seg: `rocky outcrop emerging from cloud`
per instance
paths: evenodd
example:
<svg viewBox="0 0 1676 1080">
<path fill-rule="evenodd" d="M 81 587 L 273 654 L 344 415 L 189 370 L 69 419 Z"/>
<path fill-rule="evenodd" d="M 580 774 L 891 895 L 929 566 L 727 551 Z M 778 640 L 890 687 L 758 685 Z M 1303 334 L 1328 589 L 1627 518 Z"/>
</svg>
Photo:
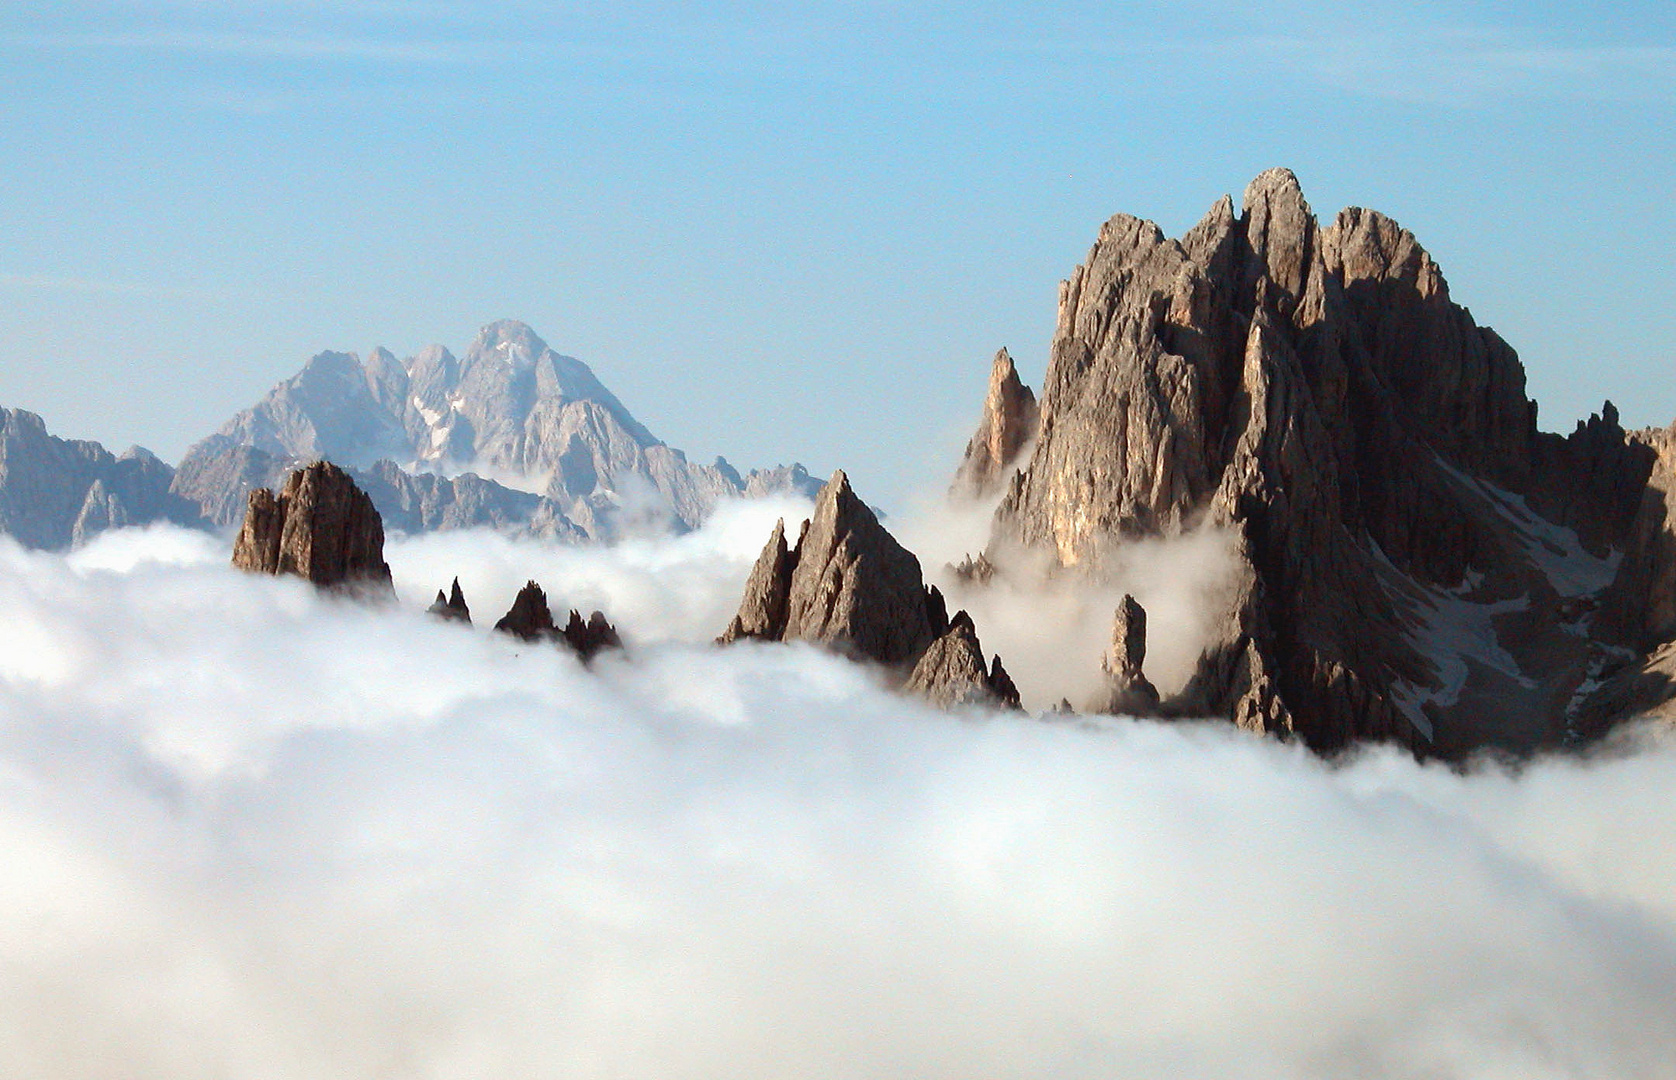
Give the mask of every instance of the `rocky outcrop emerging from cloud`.
<svg viewBox="0 0 1676 1080">
<path fill-rule="evenodd" d="M 0 534 L 9 535 L 28 548 L 58 550 L 78 544 L 107 529 L 165 521 L 189 526 L 201 523 L 200 513 L 190 501 L 171 495 L 172 468 L 141 447 L 133 447 L 118 457 L 96 442 L 63 439 L 50 435 L 41 417 L 25 410 L 0 408 Z"/>
<path fill-rule="evenodd" d="M 1022 453 L 1036 435 L 1039 422 L 1039 409 L 1033 392 L 1021 382 L 1010 354 L 1004 348 L 995 355 L 982 416 L 977 431 L 969 442 L 951 490 L 951 495 L 971 499 L 982 498 L 1005 485 Z"/>
<path fill-rule="evenodd" d="M 929 645 L 904 685 L 905 692 L 917 694 L 944 708 L 972 705 L 1018 709 L 1020 705 L 1019 693 L 997 654 L 991 666 L 986 669 L 983 652 L 971 617 L 962 609 L 951 619 L 947 630 Z"/>
<path fill-rule="evenodd" d="M 1143 670 L 1146 651 L 1147 620 L 1145 611 L 1132 595 L 1125 594 L 1115 611 L 1111 645 L 1101 662 L 1106 684 L 1103 695 L 1088 706 L 1091 712 L 1145 717 L 1158 715 L 1160 695 Z"/>
<path fill-rule="evenodd" d="M 984 701 L 1017 706 L 1018 693 L 997 656 L 993 675 L 986 669 L 972 622 L 962 611 L 951 625 L 942 593 L 924 583 L 919 559 L 902 547 L 854 492 L 843 470 L 835 472 L 818 497 L 813 517 L 802 524 L 796 545 L 787 545 L 783 519 L 776 524 L 746 583 L 739 610 L 717 642 L 724 644 L 744 639 L 816 642 L 850 657 L 883 665 L 905 680 L 907 688 L 944 704 Z"/>
<path fill-rule="evenodd" d="M 469 607 L 464 597 L 458 578 L 455 577 L 448 591 L 438 590 L 436 597 L 431 606 L 427 609 L 427 613 L 446 621 L 461 622 L 468 626 L 472 623 Z"/>
<path fill-rule="evenodd" d="M 520 589 L 507 613 L 496 622 L 494 629 L 525 641 L 539 641 L 557 636 L 557 629 L 544 590 L 537 582 L 530 580 Z"/>
<path fill-rule="evenodd" d="M 291 463 L 325 458 L 356 471 L 378 471 L 421 530 L 509 522 L 542 536 L 580 532 L 601 539 L 651 522 L 695 528 L 722 498 L 790 493 L 812 496 L 818 485 L 797 465 L 742 475 L 723 459 L 701 466 L 654 437 L 580 360 L 556 353 L 525 324 L 505 320 L 486 325 L 461 359 L 442 346 L 431 346 L 403 362 L 384 349 L 374 349 L 364 361 L 350 353 L 324 352 L 188 452 L 180 467 L 179 493 L 198 501 L 212 520 L 226 521 L 228 492 L 253 481 L 265 462 Z"/>
<path fill-rule="evenodd" d="M 383 557 L 384 534 L 381 519 L 370 498 L 359 489 L 347 473 L 330 462 L 317 462 L 292 473 L 278 493 L 265 488 L 250 493 L 245 520 L 235 541 L 232 562 L 236 568 L 255 573 L 296 575 L 320 587 L 375 597 L 394 596 L 390 569 Z"/>
<path fill-rule="evenodd" d="M 849 655 L 888 665 L 912 665 L 944 628 L 933 624 L 919 562 L 886 531 L 872 511 L 856 496 L 841 469 L 828 482 L 794 549 L 786 546 L 783 521 L 776 526 L 747 583 L 740 610 L 722 636 L 724 642 L 746 637 L 783 641 L 804 640 L 822 643 Z"/>
<path fill-rule="evenodd" d="M 585 621 L 577 610 L 571 608 L 567 622 L 562 629 L 556 625 L 545 592 L 537 582 L 530 580 L 518 593 L 511 608 L 495 625 L 495 630 L 506 633 L 525 641 L 563 644 L 587 662 L 606 649 L 621 649 L 622 642 L 618 632 L 601 611 L 595 610 Z"/>
<path fill-rule="evenodd" d="M 1645 649 L 1651 623 L 1670 622 L 1676 603 L 1611 587 L 1620 560 L 1668 592 L 1676 561 L 1655 550 L 1669 533 L 1667 504 L 1642 506 L 1654 452 L 1624 433 L 1609 408 L 1568 438 L 1540 433 L 1515 351 L 1453 301 L 1440 270 L 1411 234 L 1378 212 L 1352 208 L 1320 226 L 1292 173 L 1281 168 L 1255 178 L 1238 213 L 1225 197 L 1179 241 L 1127 214 L 1113 217 L 1062 290 L 1034 445 L 997 507 L 990 553 L 1021 547 L 1047 553 L 1058 566 L 1095 575 L 1114 547 L 1131 538 L 1177 535 L 1205 523 L 1239 531 L 1241 581 L 1194 679 L 1166 709 L 1194 715 L 1220 715 L 1257 730 L 1294 735 L 1325 751 L 1362 739 L 1396 739 L 1429 753 L 1456 754 L 1487 744 L 1522 750 L 1563 740 L 1592 677 L 1624 649 Z"/>
<path fill-rule="evenodd" d="M 584 662 L 590 661 L 597 655 L 607 649 L 621 649 L 623 643 L 617 630 L 601 611 L 595 609 L 585 621 L 576 609 L 571 609 L 566 625 L 560 632 L 562 639 Z"/>
</svg>

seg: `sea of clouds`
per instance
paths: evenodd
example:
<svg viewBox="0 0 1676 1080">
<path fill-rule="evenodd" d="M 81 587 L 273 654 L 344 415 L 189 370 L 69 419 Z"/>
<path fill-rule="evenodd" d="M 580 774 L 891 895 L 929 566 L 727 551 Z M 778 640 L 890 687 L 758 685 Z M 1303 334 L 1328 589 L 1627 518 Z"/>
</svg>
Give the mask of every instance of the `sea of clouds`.
<svg viewBox="0 0 1676 1080">
<path fill-rule="evenodd" d="M 803 511 L 791 504 L 734 506 L 698 534 L 576 550 L 469 533 L 391 541 L 400 605 L 380 610 L 320 596 L 301 583 L 232 572 L 223 540 L 165 528 L 113 533 L 66 557 L 0 545 L 0 1076 L 27 1078 L 484 1078 L 1669 1077 L 1676 1047 L 1676 744 L 1645 730 L 1588 756 L 1454 770 L 1377 748 L 1336 764 L 1214 724 L 1054 723 L 994 713 L 943 714 L 886 690 L 872 673 L 802 646 L 713 647 L 775 516 Z M 515 643 L 486 629 L 532 576 L 560 607 L 605 608 L 630 646 L 588 670 L 559 649 Z M 478 627 L 429 620 L 421 608 L 458 573 Z"/>
</svg>

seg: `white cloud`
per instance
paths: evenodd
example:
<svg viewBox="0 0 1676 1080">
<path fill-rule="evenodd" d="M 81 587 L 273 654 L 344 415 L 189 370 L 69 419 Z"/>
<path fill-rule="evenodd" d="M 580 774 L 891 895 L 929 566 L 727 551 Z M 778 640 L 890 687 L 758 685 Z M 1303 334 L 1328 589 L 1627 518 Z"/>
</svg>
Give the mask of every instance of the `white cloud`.
<svg viewBox="0 0 1676 1080">
<path fill-rule="evenodd" d="M 709 615 L 652 616 L 671 596 L 736 591 L 761 539 L 741 521 L 736 542 L 706 535 L 621 556 L 548 550 L 539 573 L 597 587 L 647 621 L 628 657 L 587 670 L 567 657 L 421 617 L 425 595 L 404 586 L 401 610 L 368 610 L 226 568 L 223 552 L 164 530 L 110 537 L 69 558 L 0 549 L 0 1074 L 31 1077 L 930 1076 L 1663 1076 L 1675 1050 L 1676 746 L 1650 737 L 1621 755 L 1537 761 L 1517 774 L 1424 767 L 1388 750 L 1336 765 L 1217 726 L 1112 723 L 1098 729 L 1004 717 L 942 715 L 884 691 L 864 671 L 803 647 L 708 648 Z M 399 572 L 432 587 L 436 569 L 487 565 L 482 603 L 519 572 L 512 552 L 459 535 L 449 550 L 392 545 Z"/>
</svg>

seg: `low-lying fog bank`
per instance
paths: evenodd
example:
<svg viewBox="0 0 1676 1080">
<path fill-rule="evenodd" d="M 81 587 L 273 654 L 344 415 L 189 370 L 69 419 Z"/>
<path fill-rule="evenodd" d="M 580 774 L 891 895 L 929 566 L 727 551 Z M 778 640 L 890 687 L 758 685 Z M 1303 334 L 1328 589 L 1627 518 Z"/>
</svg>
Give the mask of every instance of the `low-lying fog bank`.
<svg viewBox="0 0 1676 1080">
<path fill-rule="evenodd" d="M 167 529 L 113 533 L 69 557 L 0 550 L 0 1074 L 31 1078 L 683 1077 L 1665 1077 L 1676 1052 L 1676 744 L 1647 731 L 1597 755 L 1460 773 L 1378 749 L 1337 764 L 1218 725 L 1107 722 L 1097 729 L 993 714 L 947 715 L 885 690 L 864 670 L 801 646 L 710 648 L 775 517 L 800 506 L 737 507 L 697 534 L 603 549 L 550 548 L 479 534 L 438 534 L 388 545 L 401 608 L 376 611 L 318 596 L 303 583 L 234 573 L 219 540 Z M 587 670 L 560 649 L 522 645 L 486 630 L 532 576 L 559 607 L 605 608 L 630 647 Z M 446 625 L 419 612 L 458 573 L 478 627 Z"/>
</svg>

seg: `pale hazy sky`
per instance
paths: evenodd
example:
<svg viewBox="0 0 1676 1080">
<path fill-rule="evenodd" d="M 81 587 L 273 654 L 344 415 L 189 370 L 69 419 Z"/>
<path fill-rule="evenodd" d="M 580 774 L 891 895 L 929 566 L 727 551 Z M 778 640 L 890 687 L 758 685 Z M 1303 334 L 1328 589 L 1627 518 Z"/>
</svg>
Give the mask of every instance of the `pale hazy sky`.
<svg viewBox="0 0 1676 1080">
<path fill-rule="evenodd" d="M 992 351 L 1008 345 L 1032 385 L 1044 369 L 1057 289 L 1112 212 L 1140 213 L 1179 235 L 1219 197 L 1273 164 L 1293 167 L 1319 215 L 1353 204 L 1380 208 L 1414 231 L 1442 265 L 1455 296 L 1520 350 L 1545 429 L 1564 429 L 1610 396 L 1632 426 L 1676 419 L 1676 213 L 1676 6 L 1666 4 L 948 3 L 76 3 L 12 0 L 0 14 L 0 403 L 40 411 L 57 434 L 149 446 L 170 460 L 321 349 L 413 351 L 434 340 L 459 350 L 492 318 L 523 318 L 559 350 L 583 358 L 656 434 L 702 460 L 721 453 L 743 467 L 799 458 L 818 470 L 847 466 L 865 494 L 889 505 L 915 483 L 945 474 L 974 421 Z"/>
</svg>

